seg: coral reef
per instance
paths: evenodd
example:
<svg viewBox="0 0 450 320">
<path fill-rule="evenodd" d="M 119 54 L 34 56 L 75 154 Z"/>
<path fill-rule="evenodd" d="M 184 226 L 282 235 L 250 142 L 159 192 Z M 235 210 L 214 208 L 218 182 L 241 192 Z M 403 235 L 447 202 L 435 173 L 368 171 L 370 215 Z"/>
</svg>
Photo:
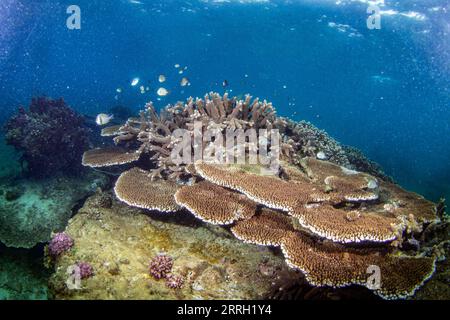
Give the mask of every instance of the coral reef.
<svg viewBox="0 0 450 320">
<path fill-rule="evenodd" d="M 145 211 L 131 207 L 115 200 L 111 209 L 98 206 L 100 193 L 90 197 L 76 215 L 70 220 L 65 232 L 75 240 L 72 250 L 65 252 L 55 261 L 54 272 L 50 280 L 50 291 L 55 299 L 192 299 L 196 300 L 221 299 L 256 299 L 261 298 L 274 289 L 271 282 L 283 273 L 283 278 L 293 282 L 299 275 L 287 267 L 281 255 L 265 247 L 258 247 L 243 243 L 231 235 L 229 231 L 213 225 L 200 223 L 190 215 L 178 213 L 177 216 Z M 65 285 L 68 277 L 67 268 L 82 260 L 93 266 L 96 275 L 83 280 L 81 290 L 71 290 Z M 149 272 L 149 261 L 163 252 L 173 260 L 173 266 L 170 274 L 179 276 L 185 280 L 180 289 L 180 278 L 171 276 L 163 281 L 155 279 Z M 271 269 L 270 273 L 259 270 L 261 265 Z M 177 290 L 172 289 L 173 284 L 177 286 Z"/>
<path fill-rule="evenodd" d="M 342 146 L 345 152 L 351 168 L 359 171 L 368 173 L 372 175 L 380 178 L 385 181 L 394 182 L 393 178 L 386 175 L 380 165 L 369 159 L 358 149 L 350 146 Z"/>
<path fill-rule="evenodd" d="M 190 99 L 184 104 L 169 105 L 158 115 L 150 102 L 138 119 L 129 119 L 125 125 L 110 131 L 116 135 L 114 139 L 121 151 L 111 153 L 111 149 L 97 149 L 85 153 L 83 164 L 94 167 L 118 164 L 117 158 L 126 158 L 145 169 L 136 167 L 122 173 L 116 183 L 115 192 L 118 199 L 132 206 L 163 212 L 188 211 L 205 222 L 222 225 L 231 224 L 231 231 L 238 239 L 249 243 L 280 248 L 289 266 L 302 272 L 309 283 L 315 286 L 327 286 L 336 288 L 353 285 L 362 285 L 384 298 L 404 298 L 412 295 L 433 275 L 438 254 L 436 250 L 421 250 L 420 245 L 410 251 L 412 239 L 422 235 L 426 226 L 440 224 L 435 205 L 416 194 L 405 191 L 390 181 L 379 168 L 354 150 L 348 151 L 325 133 L 305 122 L 298 123 L 276 116 L 274 107 L 266 101 L 252 100 L 248 95 L 244 101 L 211 93 L 203 99 Z M 188 129 L 191 135 L 195 135 L 194 121 L 201 121 L 203 126 L 223 135 L 225 129 L 264 128 L 281 130 L 281 169 L 269 176 L 264 165 L 217 164 L 199 160 L 192 164 L 175 164 L 170 156 L 179 141 L 170 134 L 177 128 Z M 373 284 L 368 274 L 374 268 L 382 273 L 383 280 L 377 285 Z M 366 170 L 372 174 L 356 171 L 355 168 Z M 133 158 L 129 154 L 139 154 Z"/>
<path fill-rule="evenodd" d="M 278 129 L 281 134 L 281 150 L 284 160 L 295 163 L 300 158 L 307 156 L 319 157 L 348 168 L 369 173 L 384 180 L 390 181 L 377 164 L 369 160 L 359 151 L 342 146 L 325 132 L 304 121 L 296 122 L 276 115 L 276 111 L 271 102 L 261 101 L 257 98 L 253 100 L 250 95 L 246 95 L 244 100 L 239 100 L 235 97 L 230 98 L 226 92 L 223 96 L 212 92 L 201 98 L 189 98 L 186 103 L 180 102 L 174 105 L 168 105 L 158 114 L 152 103 L 148 103 L 138 118 L 130 118 L 122 125 L 116 125 L 108 127 L 102 129 L 102 136 L 111 137 L 117 146 L 91 150 L 84 153 L 82 165 L 97 168 L 125 164 L 138 161 L 140 157 L 145 157 L 152 179 L 189 180 L 193 175 L 188 165 L 174 163 L 170 156 L 179 140 L 171 135 L 178 129 L 194 130 L 194 122 L 201 122 L 204 129 L 210 129 L 217 133 L 224 133 L 226 129 L 235 130 L 258 129 Z M 208 145 L 204 142 L 203 149 L 208 151 Z"/>
<path fill-rule="evenodd" d="M 172 273 L 173 263 L 173 259 L 165 254 L 159 254 L 151 260 L 149 268 L 149 272 L 152 277 L 156 279 L 165 279 L 166 284 L 168 288 L 175 289 L 179 289 L 183 286 L 184 282 L 184 278 L 183 276 Z"/>
<path fill-rule="evenodd" d="M 19 112 L 6 122 L 5 128 L 6 132 L 5 137 L 7 144 L 14 146 L 16 149 L 22 153 L 22 160 L 26 162 L 29 173 L 34 176 L 48 176 L 59 170 L 68 171 L 73 171 L 79 168 L 80 159 L 83 152 L 88 146 L 88 138 L 89 130 L 84 127 L 84 119 L 67 106 L 63 99 L 54 100 L 44 97 L 32 98 L 28 111 L 22 107 L 19 108 Z"/>
<path fill-rule="evenodd" d="M 296 122 L 289 119 L 284 118 L 285 123 L 285 127 L 279 127 L 280 131 L 284 132 L 284 140 L 289 143 L 300 157 L 314 157 L 321 160 L 326 160 L 345 167 L 351 169 L 367 173 L 386 181 L 393 182 L 391 177 L 387 176 L 379 165 L 369 159 L 359 150 L 353 147 L 341 145 L 340 143 L 331 137 L 324 131 L 319 129 L 309 122 L 303 121 Z"/>
<path fill-rule="evenodd" d="M 151 102 L 146 105 L 146 110 L 142 111 L 139 118 L 130 118 L 123 126 L 104 129 L 103 135 L 115 135 L 114 142 L 119 146 L 111 157 L 111 148 L 90 150 L 84 154 L 83 165 L 94 167 L 108 166 L 137 161 L 144 153 L 149 159 L 149 164 L 153 164 L 153 168 L 149 169 L 153 180 L 162 178 L 172 180 L 187 179 L 193 175 L 186 166 L 174 163 L 170 156 L 177 142 L 171 133 L 178 129 L 193 130 L 195 121 L 201 122 L 204 128 L 212 129 L 218 132 L 224 132 L 226 128 L 244 130 L 248 128 L 261 129 L 274 129 L 280 119 L 276 117 L 274 108 L 271 103 L 257 99 L 252 100 L 251 96 L 247 95 L 244 101 L 236 98 L 229 98 L 227 93 L 222 97 L 216 93 L 205 94 L 204 99 L 195 99 L 191 98 L 185 103 L 180 102 L 173 106 L 169 104 L 159 115 Z"/>
<path fill-rule="evenodd" d="M 82 174 L 77 177 L 58 174 L 53 177 L 39 180 L 11 179 L 4 181 L 0 187 L 0 229 L 0 241 L 9 247 L 30 248 L 37 244 L 49 241 L 52 233 L 64 230 L 67 223 L 79 201 L 83 200 L 87 196 L 95 192 L 98 187 L 104 188 L 109 181 L 107 177 L 96 172 Z M 8 195 L 14 194 L 13 199 Z"/>
<path fill-rule="evenodd" d="M 47 285 L 48 279 L 50 276 L 50 272 L 42 267 L 42 247 L 32 251 L 21 249 L 15 249 L 7 248 L 0 244 L 0 301 L 5 300 L 47 300 L 50 296 Z"/>
</svg>

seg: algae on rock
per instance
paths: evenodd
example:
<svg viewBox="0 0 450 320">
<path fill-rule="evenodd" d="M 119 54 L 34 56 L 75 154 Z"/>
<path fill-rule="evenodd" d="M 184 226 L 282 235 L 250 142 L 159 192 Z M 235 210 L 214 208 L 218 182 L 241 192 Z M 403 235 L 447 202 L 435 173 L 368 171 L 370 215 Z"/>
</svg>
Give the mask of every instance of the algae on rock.
<svg viewBox="0 0 450 320">
<path fill-rule="evenodd" d="M 281 255 L 274 252 L 269 248 L 245 244 L 235 238 L 225 229 L 200 223 L 185 213 L 167 214 L 150 213 L 115 202 L 110 209 L 100 205 L 100 195 L 96 194 L 88 199 L 77 215 L 70 220 L 66 232 L 74 239 L 75 247 L 55 261 L 55 271 L 50 281 L 51 290 L 57 299 L 258 299 L 266 295 L 272 289 L 272 284 L 278 273 L 288 274 L 294 280 L 300 275 L 287 267 Z M 155 280 L 149 275 L 148 266 L 151 259 L 162 252 L 172 257 L 174 261 L 173 272 L 184 277 L 185 283 L 181 289 L 169 289 L 163 280 Z M 85 261 L 93 265 L 95 276 L 82 280 L 81 290 L 69 290 L 66 283 L 68 277 L 67 268 L 79 261 Z M 262 272 L 270 268 L 273 272 Z"/>
</svg>

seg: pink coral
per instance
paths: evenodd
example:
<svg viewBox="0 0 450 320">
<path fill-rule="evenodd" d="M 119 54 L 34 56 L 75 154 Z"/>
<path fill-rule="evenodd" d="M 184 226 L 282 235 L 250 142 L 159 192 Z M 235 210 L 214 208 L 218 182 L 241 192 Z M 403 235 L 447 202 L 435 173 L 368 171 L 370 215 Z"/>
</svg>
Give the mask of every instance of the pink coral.
<svg viewBox="0 0 450 320">
<path fill-rule="evenodd" d="M 71 249 L 74 244 L 74 242 L 72 238 L 67 234 L 63 232 L 59 233 L 56 233 L 51 240 L 48 246 L 48 250 L 49 254 L 53 257 L 56 257 L 67 251 Z"/>
<path fill-rule="evenodd" d="M 171 272 L 173 265 L 173 259 L 170 257 L 164 254 L 159 254 L 151 260 L 149 267 L 149 272 L 155 279 L 159 279 L 164 278 Z"/>
<path fill-rule="evenodd" d="M 184 278 L 182 276 L 174 274 L 168 274 L 166 278 L 166 286 L 172 289 L 179 289 L 183 286 L 184 282 Z"/>
<path fill-rule="evenodd" d="M 94 275 L 94 271 L 92 265 L 86 262 L 79 262 L 76 264 L 79 269 L 81 279 L 85 279 L 90 277 Z"/>
</svg>

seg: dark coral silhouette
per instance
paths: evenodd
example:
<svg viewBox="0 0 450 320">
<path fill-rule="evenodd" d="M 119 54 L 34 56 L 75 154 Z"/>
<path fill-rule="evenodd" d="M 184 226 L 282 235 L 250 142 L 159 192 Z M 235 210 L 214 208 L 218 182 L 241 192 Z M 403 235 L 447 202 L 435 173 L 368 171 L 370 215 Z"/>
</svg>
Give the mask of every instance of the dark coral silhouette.
<svg viewBox="0 0 450 320">
<path fill-rule="evenodd" d="M 5 125 L 5 135 L 6 143 L 13 146 L 22 153 L 21 160 L 27 164 L 28 173 L 33 176 L 48 176 L 57 171 L 73 171 L 79 168 L 80 159 L 83 152 L 89 145 L 89 130 L 84 125 L 84 118 L 68 107 L 62 98 L 55 100 L 44 97 L 33 98 L 27 111 L 24 107 L 20 107 L 18 113 L 10 118 Z"/>
</svg>

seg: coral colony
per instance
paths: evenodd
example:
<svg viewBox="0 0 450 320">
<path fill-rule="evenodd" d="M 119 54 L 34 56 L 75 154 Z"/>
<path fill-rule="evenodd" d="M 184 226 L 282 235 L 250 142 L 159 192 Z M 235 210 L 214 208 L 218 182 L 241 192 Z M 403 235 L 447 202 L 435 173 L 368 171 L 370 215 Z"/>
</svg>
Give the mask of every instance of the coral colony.
<svg viewBox="0 0 450 320">
<path fill-rule="evenodd" d="M 173 266 L 173 262 L 172 258 L 164 254 L 160 254 L 151 260 L 149 267 L 149 272 L 155 279 L 159 279 L 166 278 L 166 277 L 171 271 Z"/>
<path fill-rule="evenodd" d="M 173 263 L 173 259 L 165 254 L 159 254 L 151 260 L 149 267 L 149 272 L 151 276 L 158 280 L 161 279 L 165 279 L 167 287 L 174 289 L 178 289 L 182 287 L 184 283 L 184 279 L 182 276 L 178 275 L 172 273 Z"/>
<path fill-rule="evenodd" d="M 343 147 L 323 132 L 304 122 L 295 122 L 278 116 L 271 103 L 247 96 L 242 100 L 211 92 L 204 97 L 169 105 L 158 114 L 150 102 L 138 118 L 130 118 L 124 124 L 103 129 L 102 136 L 112 136 L 115 146 L 84 152 L 82 164 L 94 168 L 128 164 L 128 169 L 121 174 L 114 187 L 116 197 L 131 206 L 169 213 L 185 210 L 206 223 L 229 226 L 233 235 L 244 242 L 280 248 L 289 267 L 302 271 L 309 283 L 315 286 L 341 287 L 355 284 L 365 286 L 383 298 L 401 298 L 410 296 L 433 274 L 437 256 L 404 250 L 405 245 L 412 236 L 439 222 L 435 205 L 416 194 L 404 190 L 395 184 L 374 164 L 354 150 Z M 177 287 L 183 281 L 169 274 L 173 261 L 165 255 L 159 255 L 150 263 L 150 274 L 156 278 L 166 277 L 168 287 Z M 229 130 L 244 132 L 254 128 L 258 138 L 240 140 L 245 145 L 223 151 L 217 142 Z M 279 151 L 279 169 L 275 172 L 266 170 L 272 163 L 258 160 L 256 164 L 249 165 L 248 161 L 253 149 L 268 151 L 269 157 Z M 369 271 L 378 268 L 384 278 L 375 286 L 369 280 Z M 263 134 L 277 129 L 280 141 L 279 146 Z M 195 147 L 206 151 L 212 157 L 195 158 Z M 242 164 L 222 160 L 232 154 L 231 158 L 245 157 Z M 183 159 L 191 159 L 192 163 L 180 162 L 180 150 L 191 153 Z M 194 140 L 195 130 L 202 130 L 203 138 L 199 141 Z"/>
<path fill-rule="evenodd" d="M 50 256 L 54 258 L 59 256 L 63 253 L 69 250 L 73 247 L 74 243 L 73 239 L 67 234 L 63 232 L 61 233 L 56 233 L 52 238 L 48 246 L 48 251 Z"/>
<path fill-rule="evenodd" d="M 78 267 L 80 279 L 85 279 L 93 276 L 94 274 L 94 270 L 92 266 L 92 265 L 86 262 L 79 262 L 75 265 Z"/>
<path fill-rule="evenodd" d="M 22 107 L 19 108 L 18 114 L 14 116 L 6 123 L 5 128 L 6 132 L 5 137 L 7 144 L 14 146 L 16 149 L 22 153 L 22 160 L 27 163 L 29 175 L 37 176 L 47 176 L 59 170 L 68 171 L 76 170 L 79 166 L 79 160 L 82 154 L 88 148 L 88 138 L 89 130 L 84 127 L 84 119 L 67 106 L 63 99 L 54 100 L 43 97 L 39 97 L 32 100 L 28 110 Z"/>
</svg>

